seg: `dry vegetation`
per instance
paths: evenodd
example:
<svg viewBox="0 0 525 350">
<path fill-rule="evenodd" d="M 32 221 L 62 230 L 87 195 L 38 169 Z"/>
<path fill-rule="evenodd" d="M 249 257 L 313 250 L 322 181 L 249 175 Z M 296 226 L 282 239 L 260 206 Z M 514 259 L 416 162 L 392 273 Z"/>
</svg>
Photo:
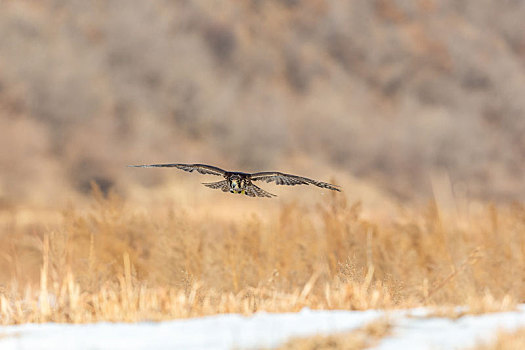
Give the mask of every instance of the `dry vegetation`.
<svg viewBox="0 0 525 350">
<path fill-rule="evenodd" d="M 457 221 L 443 219 L 437 207 L 432 204 L 420 212 L 400 213 L 393 220 L 362 219 L 360 203 L 347 203 L 344 194 L 335 193 L 313 206 L 279 202 L 276 210 L 238 216 L 231 204 L 245 198 L 215 197 L 212 205 L 203 204 L 208 214 L 194 213 L 197 209 L 178 205 L 176 200 L 147 206 L 124 200 L 113 194 L 106 198 L 95 186 L 92 206 L 88 209 L 69 208 L 63 211 L 61 220 L 50 218 L 46 221 L 33 214 L 21 221 L 15 210 L 2 212 L 0 263 L 2 289 L 0 297 L 1 323 L 57 321 L 62 322 L 87 322 L 101 320 L 155 320 L 230 312 L 250 313 L 262 310 L 273 312 L 297 311 L 302 308 L 362 310 L 372 308 L 395 308 L 425 305 L 429 306 L 466 305 L 473 307 L 473 312 L 484 312 L 512 308 L 515 302 L 525 302 L 525 208 L 519 204 L 499 208 L 488 206 Z M 229 215 L 212 215 L 215 206 L 221 206 Z M 257 200 L 248 199 L 244 206 L 251 207 Z"/>
<path fill-rule="evenodd" d="M 516 331 L 512 332 L 500 332 L 497 337 L 495 341 L 473 347 L 472 349 L 479 350 L 510 350 L 521 349 L 525 348 L 525 329 L 521 328 Z"/>
<path fill-rule="evenodd" d="M 525 199 L 525 123 L 523 91 L 525 84 L 525 3 L 521 1 L 394 0 L 236 1 L 232 2 L 144 0 L 85 1 L 81 0 L 3 0 L 0 5 L 0 186 L 0 201 L 17 201 L 28 196 L 45 202 L 52 188 L 54 197 L 62 196 L 66 187 L 89 193 L 89 181 L 95 179 L 104 187 L 121 187 L 124 180 L 130 179 L 123 165 L 138 162 L 206 162 L 247 170 L 271 170 L 287 165 L 288 170 L 309 170 L 318 162 L 344 173 L 374 181 L 377 186 L 408 198 L 430 195 L 429 174 L 436 170 L 448 171 L 460 191 L 492 199 Z M 143 185 L 161 180 L 157 177 L 142 178 Z"/>
<path fill-rule="evenodd" d="M 523 89 L 525 82 L 524 2 L 462 1 L 238 1 L 232 2 L 115 0 L 110 2 L 74 0 L 0 0 L 0 312 L 0 322 L 7 324 L 33 321 L 86 322 L 101 320 L 155 320 L 228 312 L 295 311 L 304 307 L 354 309 L 468 305 L 471 313 L 503 310 L 525 300 L 525 206 L 508 202 L 525 199 L 525 127 Z M 247 171 L 280 169 L 325 180 L 334 174 L 347 192 L 327 195 L 299 190 L 269 202 L 211 192 L 169 172 L 130 172 L 125 164 L 172 162 L 204 162 Z M 429 198 L 432 191 L 436 202 L 403 210 L 411 198 Z M 498 205 L 466 201 L 455 203 L 454 198 L 494 199 Z M 178 185 L 169 188 L 168 176 L 173 176 Z M 92 194 L 90 184 L 94 179 L 99 185 Z M 458 312 L 442 309 L 451 317 Z"/>
<path fill-rule="evenodd" d="M 390 324 L 386 319 L 381 319 L 376 321 L 372 322 L 361 328 L 353 331 L 344 333 L 327 336 L 317 336 L 293 339 L 278 347 L 277 350 L 334 350 L 338 349 L 353 350 L 358 350 L 370 348 L 379 342 L 384 337 L 390 334 Z"/>
</svg>

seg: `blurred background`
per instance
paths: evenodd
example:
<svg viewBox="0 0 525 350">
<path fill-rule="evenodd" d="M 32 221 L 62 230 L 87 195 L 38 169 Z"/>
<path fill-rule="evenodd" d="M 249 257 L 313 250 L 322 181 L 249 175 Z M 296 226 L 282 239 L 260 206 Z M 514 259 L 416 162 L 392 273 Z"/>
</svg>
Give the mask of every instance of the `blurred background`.
<svg viewBox="0 0 525 350">
<path fill-rule="evenodd" d="M 443 174 L 454 190 L 473 197 L 501 201 L 525 199 L 525 2 L 516 0 L 494 1 L 426 0 L 412 1 L 326 0 L 248 1 L 124 0 L 102 1 L 66 0 L 4 0 L 0 4 L 0 201 L 3 205 L 22 201 L 53 202 L 72 193 L 88 193 L 92 179 L 105 191 L 113 188 L 123 194 L 133 186 L 158 187 L 173 176 L 175 172 L 125 168 L 129 164 L 168 162 L 201 162 L 244 171 L 279 170 L 350 185 L 372 186 L 388 196 L 404 201 L 431 197 L 436 174 Z"/>
</svg>

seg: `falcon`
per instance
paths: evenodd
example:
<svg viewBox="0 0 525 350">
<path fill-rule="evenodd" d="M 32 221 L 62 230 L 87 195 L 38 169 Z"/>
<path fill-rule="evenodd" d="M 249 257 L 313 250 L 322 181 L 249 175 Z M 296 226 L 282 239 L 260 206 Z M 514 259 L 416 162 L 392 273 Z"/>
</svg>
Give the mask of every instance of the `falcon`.
<svg viewBox="0 0 525 350">
<path fill-rule="evenodd" d="M 251 197 L 275 197 L 276 195 L 270 193 L 253 184 L 254 181 L 273 182 L 278 185 L 288 185 L 292 186 L 299 185 L 314 185 L 318 187 L 341 192 L 338 186 L 304 177 L 274 171 L 268 172 L 249 173 L 226 171 L 214 166 L 202 164 L 152 164 L 150 165 L 130 165 L 130 167 L 139 167 L 143 168 L 158 167 L 171 167 L 190 172 L 196 171 L 201 174 L 221 176 L 226 180 L 209 183 L 202 183 L 207 187 L 214 189 L 219 189 L 225 192 L 240 194 L 244 194 Z"/>
</svg>

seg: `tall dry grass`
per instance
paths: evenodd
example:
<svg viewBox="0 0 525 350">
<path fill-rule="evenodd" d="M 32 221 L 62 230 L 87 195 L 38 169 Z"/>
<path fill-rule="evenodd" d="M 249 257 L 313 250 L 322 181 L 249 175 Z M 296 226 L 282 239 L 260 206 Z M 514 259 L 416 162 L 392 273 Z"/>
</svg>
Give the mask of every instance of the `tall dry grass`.
<svg viewBox="0 0 525 350">
<path fill-rule="evenodd" d="M 0 218 L 0 323 L 57 321 L 67 322 L 155 320 L 230 312 L 252 313 L 258 311 L 296 311 L 304 307 L 323 309 L 357 309 L 466 304 L 481 312 L 510 307 L 515 303 L 525 301 L 525 206 L 518 204 L 502 207 L 487 205 L 466 217 L 452 220 L 433 204 L 421 209 L 400 211 L 391 220 L 363 218 L 360 203 L 348 203 L 344 194 L 332 194 L 314 205 L 274 202 L 281 207 L 272 212 L 256 212 L 249 216 L 240 216 L 224 202 L 211 202 L 203 211 L 213 212 L 219 205 L 226 215 L 195 214 L 196 208 L 178 205 L 141 206 L 112 194 L 106 197 L 95 187 L 91 206 L 87 209 L 69 205 L 58 219 L 54 212 L 39 216 L 29 211 L 21 217 L 15 209 L 2 211 Z"/>
</svg>

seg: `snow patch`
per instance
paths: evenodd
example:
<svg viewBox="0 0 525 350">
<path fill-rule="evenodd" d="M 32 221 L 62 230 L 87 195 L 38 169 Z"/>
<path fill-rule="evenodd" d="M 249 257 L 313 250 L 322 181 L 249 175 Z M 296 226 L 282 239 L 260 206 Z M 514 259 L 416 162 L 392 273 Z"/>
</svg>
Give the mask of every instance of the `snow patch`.
<svg viewBox="0 0 525 350">
<path fill-rule="evenodd" d="M 322 334 L 329 334 L 356 329 L 382 317 L 388 317 L 393 326 L 391 335 L 383 339 L 376 348 L 381 350 L 400 349 L 447 349 L 473 346 L 479 341 L 486 341 L 496 336 L 498 330 L 512 330 L 525 326 L 525 305 L 521 305 L 516 312 L 495 313 L 480 315 L 468 315 L 455 320 L 437 317 L 426 317 L 429 311 L 422 309 L 387 311 L 378 310 L 356 311 L 315 311 L 304 309 L 298 313 L 271 314 L 262 312 L 249 316 L 227 314 L 198 318 L 159 322 L 144 322 L 132 324 L 118 323 L 104 323 L 73 325 L 69 324 L 28 324 L 0 327 L 0 349 L 124 349 L 247 349 L 276 347 L 291 338 Z"/>
</svg>

